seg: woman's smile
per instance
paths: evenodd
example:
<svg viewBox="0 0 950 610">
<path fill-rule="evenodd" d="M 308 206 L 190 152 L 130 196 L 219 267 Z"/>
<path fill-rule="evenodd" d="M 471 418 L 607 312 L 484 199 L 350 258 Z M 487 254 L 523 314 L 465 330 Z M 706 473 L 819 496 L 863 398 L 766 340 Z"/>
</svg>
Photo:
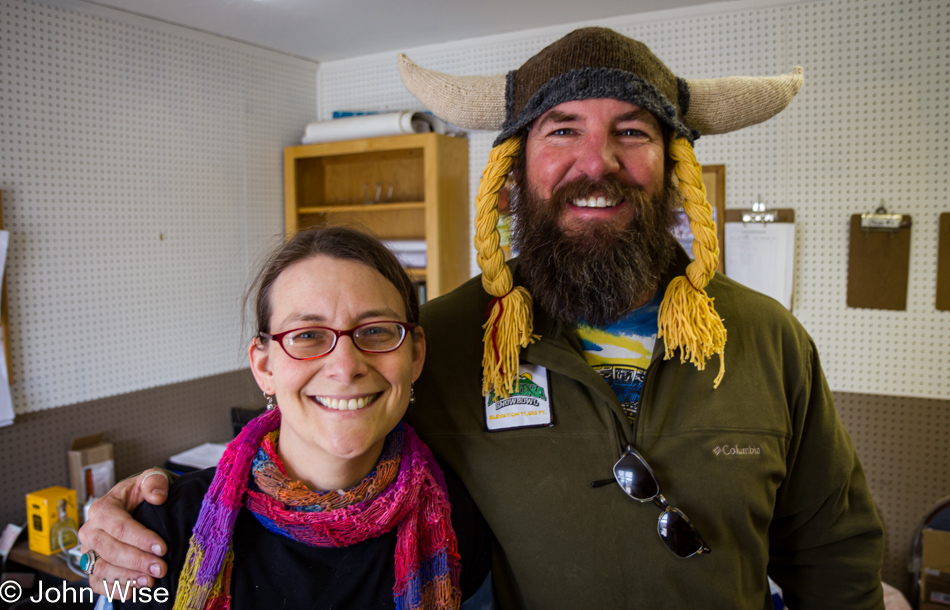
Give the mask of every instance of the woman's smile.
<svg viewBox="0 0 950 610">
<path fill-rule="evenodd" d="M 337 398 L 326 396 L 311 396 L 311 398 L 322 406 L 328 409 L 340 411 L 353 411 L 362 409 L 374 402 L 381 393 L 376 393 L 355 398 Z"/>
</svg>

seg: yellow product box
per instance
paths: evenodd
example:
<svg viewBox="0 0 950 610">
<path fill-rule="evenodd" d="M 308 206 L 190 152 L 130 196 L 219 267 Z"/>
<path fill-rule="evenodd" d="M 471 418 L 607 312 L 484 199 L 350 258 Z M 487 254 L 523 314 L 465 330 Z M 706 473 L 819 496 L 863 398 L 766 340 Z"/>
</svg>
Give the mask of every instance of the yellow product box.
<svg viewBox="0 0 950 610">
<path fill-rule="evenodd" d="M 78 545 L 77 532 L 78 528 L 77 495 L 75 490 L 57 486 L 53 486 L 27 494 L 27 514 L 29 529 L 29 546 L 32 551 L 47 555 L 51 555 Z"/>
</svg>

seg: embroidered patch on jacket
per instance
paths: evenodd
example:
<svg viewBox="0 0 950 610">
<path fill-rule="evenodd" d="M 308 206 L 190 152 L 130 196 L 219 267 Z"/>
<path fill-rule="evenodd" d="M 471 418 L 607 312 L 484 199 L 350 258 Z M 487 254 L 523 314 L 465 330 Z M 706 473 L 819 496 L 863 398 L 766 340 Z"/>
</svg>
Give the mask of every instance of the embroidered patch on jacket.
<svg viewBox="0 0 950 610">
<path fill-rule="evenodd" d="M 761 455 L 762 451 L 761 447 L 749 445 L 744 446 L 724 444 L 722 445 L 718 445 L 713 448 L 713 453 L 718 457 L 751 456 L 757 456 Z"/>
<path fill-rule="evenodd" d="M 547 369 L 540 366 L 522 363 L 519 370 L 519 381 L 516 389 L 512 389 L 510 396 L 504 399 L 496 395 L 494 391 L 485 396 L 486 426 L 489 431 L 494 431 L 533 427 L 552 426 L 552 413 L 550 397 L 550 389 Z"/>
</svg>

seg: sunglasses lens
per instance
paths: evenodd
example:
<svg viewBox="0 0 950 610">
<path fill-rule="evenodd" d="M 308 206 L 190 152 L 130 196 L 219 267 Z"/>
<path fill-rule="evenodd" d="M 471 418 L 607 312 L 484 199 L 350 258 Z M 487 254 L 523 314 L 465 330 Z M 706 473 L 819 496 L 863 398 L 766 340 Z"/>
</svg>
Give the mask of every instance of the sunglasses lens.
<svg viewBox="0 0 950 610">
<path fill-rule="evenodd" d="M 709 552 L 699 534 L 682 512 L 675 508 L 668 508 L 660 516 L 657 528 L 658 533 L 663 541 L 672 552 L 683 559 L 699 553 Z"/>
<path fill-rule="evenodd" d="M 639 455 L 628 452 L 615 464 L 613 470 L 616 480 L 627 494 L 638 501 L 650 501 L 660 493 L 657 481 L 651 470 Z"/>
</svg>

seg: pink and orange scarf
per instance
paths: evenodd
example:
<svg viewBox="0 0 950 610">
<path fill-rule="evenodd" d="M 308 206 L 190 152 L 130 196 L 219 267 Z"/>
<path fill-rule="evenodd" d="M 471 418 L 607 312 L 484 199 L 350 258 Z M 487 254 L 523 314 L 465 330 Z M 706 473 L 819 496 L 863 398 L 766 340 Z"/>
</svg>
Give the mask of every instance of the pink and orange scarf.
<svg viewBox="0 0 950 610">
<path fill-rule="evenodd" d="M 399 424 L 388 436 L 376 469 L 354 487 L 344 491 L 312 492 L 301 483 L 289 479 L 276 451 L 280 414 L 279 408 L 253 419 L 229 445 L 218 466 L 194 528 L 178 587 L 174 609 L 206 610 L 231 608 L 230 579 L 233 562 L 231 539 L 235 521 L 242 506 L 253 513 L 264 526 L 274 532 L 313 546 L 341 547 L 351 545 L 397 529 L 394 599 L 397 610 L 458 608 L 461 600 L 459 585 L 460 563 L 455 534 L 451 527 L 450 507 L 442 474 L 431 453 L 407 424 Z M 252 479 L 260 491 L 248 488 Z"/>
</svg>

